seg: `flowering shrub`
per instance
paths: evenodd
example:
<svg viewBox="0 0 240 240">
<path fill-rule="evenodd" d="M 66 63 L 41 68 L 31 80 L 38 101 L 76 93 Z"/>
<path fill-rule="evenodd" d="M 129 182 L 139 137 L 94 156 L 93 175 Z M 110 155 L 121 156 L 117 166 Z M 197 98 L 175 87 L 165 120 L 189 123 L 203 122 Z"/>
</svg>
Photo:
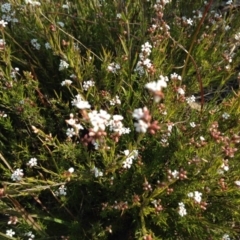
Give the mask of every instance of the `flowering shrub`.
<svg viewBox="0 0 240 240">
<path fill-rule="evenodd" d="M 1 5 L 0 36 L 0 160 L 1 236 L 11 239 L 178 239 L 238 239 L 240 232 L 239 198 L 240 194 L 239 134 L 240 108 L 238 85 L 240 78 L 240 57 L 239 53 L 240 35 L 239 9 L 237 3 L 230 1 L 218 6 L 212 0 L 208 2 L 198 1 L 194 4 L 183 1 L 151 0 L 102 1 L 98 0 L 80 1 L 10 1 Z"/>
</svg>

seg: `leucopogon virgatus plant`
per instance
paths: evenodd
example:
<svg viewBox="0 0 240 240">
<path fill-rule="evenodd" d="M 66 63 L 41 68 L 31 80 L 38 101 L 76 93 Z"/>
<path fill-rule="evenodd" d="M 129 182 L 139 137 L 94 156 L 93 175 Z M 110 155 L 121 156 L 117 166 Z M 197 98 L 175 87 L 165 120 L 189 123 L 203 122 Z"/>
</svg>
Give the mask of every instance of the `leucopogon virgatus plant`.
<svg viewBox="0 0 240 240">
<path fill-rule="evenodd" d="M 239 208 L 240 188 L 240 127 L 240 95 L 239 91 L 240 71 L 240 29 L 238 1 L 203 1 L 139 0 L 38 1 L 26 0 L 10 0 L 1 3 L 0 24 L 0 180 L 0 236 L 5 239 L 141 239 L 184 240 L 189 239 L 238 240 L 240 235 L 240 212 Z"/>
</svg>

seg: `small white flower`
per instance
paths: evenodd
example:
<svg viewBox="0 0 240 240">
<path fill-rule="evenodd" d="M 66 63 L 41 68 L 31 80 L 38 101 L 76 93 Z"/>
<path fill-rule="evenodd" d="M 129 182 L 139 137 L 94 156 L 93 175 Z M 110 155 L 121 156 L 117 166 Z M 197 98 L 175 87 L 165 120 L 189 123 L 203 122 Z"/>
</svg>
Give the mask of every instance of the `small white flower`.
<svg viewBox="0 0 240 240">
<path fill-rule="evenodd" d="M 2 27 L 7 27 L 5 26 L 9 23 L 7 21 L 6 23 L 3 19 L 2 21 L 1 19 L 0 24 Z"/>
<path fill-rule="evenodd" d="M 62 60 L 60 60 L 59 69 L 59 71 L 61 71 L 68 68 L 69 66 L 69 65 L 66 61 Z"/>
<path fill-rule="evenodd" d="M 187 210 L 186 212 L 185 204 L 182 202 L 180 202 L 179 204 L 178 202 L 179 208 L 178 212 L 181 217 L 185 216 L 186 214 L 187 216 Z"/>
<path fill-rule="evenodd" d="M 102 177 L 103 176 L 103 172 L 98 169 L 99 168 L 94 167 L 92 170 L 94 174 L 94 175 L 97 179 L 97 177 Z"/>
<path fill-rule="evenodd" d="M 83 83 L 83 87 L 84 91 L 86 91 L 91 87 L 95 85 L 95 82 L 92 80 L 87 80 L 89 81 L 84 81 Z"/>
<path fill-rule="evenodd" d="M 66 135 L 71 138 L 72 137 L 75 135 L 76 135 L 75 130 L 72 128 L 68 128 L 66 132 Z"/>
<path fill-rule="evenodd" d="M 32 0 L 25 0 L 25 3 L 28 4 L 32 5 L 33 6 L 39 6 L 42 4 L 40 2 Z"/>
<path fill-rule="evenodd" d="M 10 237 L 13 237 L 14 234 L 15 236 L 15 232 L 11 229 L 10 230 L 6 230 L 6 235 Z"/>
<path fill-rule="evenodd" d="M 68 169 L 68 172 L 72 174 L 74 172 L 74 168 L 72 167 Z"/>
<path fill-rule="evenodd" d="M 37 159 L 35 158 L 31 158 L 27 164 L 30 168 L 31 167 L 37 166 Z"/>
<path fill-rule="evenodd" d="M 116 17 L 118 18 L 116 19 L 121 19 L 122 18 L 122 14 L 121 13 L 117 13 Z"/>
<path fill-rule="evenodd" d="M 115 75 L 120 68 L 120 65 L 117 63 L 110 63 L 108 67 L 107 68 L 108 71 L 114 73 Z"/>
<path fill-rule="evenodd" d="M 174 177 L 172 178 L 178 179 L 179 175 L 179 172 L 177 170 L 173 170 L 175 171 L 171 172 L 171 175 Z"/>
<path fill-rule="evenodd" d="M 226 120 L 231 116 L 227 113 L 225 111 L 222 115 L 222 118 Z"/>
<path fill-rule="evenodd" d="M 222 238 L 222 240 L 231 240 L 228 234 L 224 234 Z"/>
<path fill-rule="evenodd" d="M 11 10 L 11 4 L 9 3 L 5 3 L 1 5 L 1 9 L 2 13 L 9 13 Z"/>
<path fill-rule="evenodd" d="M 48 50 L 52 48 L 49 42 L 46 42 L 45 44 L 45 48 Z"/>
<path fill-rule="evenodd" d="M 139 109 L 134 109 L 133 114 L 132 113 L 133 118 L 137 119 L 138 120 L 144 117 L 144 113 L 142 108 L 137 108 Z"/>
<path fill-rule="evenodd" d="M 190 126 L 193 128 L 197 127 L 196 126 L 195 122 L 190 122 Z"/>
<path fill-rule="evenodd" d="M 56 23 L 62 28 L 66 25 L 64 23 L 59 21 L 59 22 Z"/>
<path fill-rule="evenodd" d="M 205 141 L 205 138 L 202 136 L 200 136 L 200 140 L 203 141 Z"/>
<path fill-rule="evenodd" d="M 60 83 L 62 84 L 60 85 L 65 86 L 70 86 L 72 83 L 72 81 L 68 79 L 66 79 Z"/>
<path fill-rule="evenodd" d="M 148 125 L 146 122 L 140 119 L 140 120 L 137 121 L 139 122 L 134 123 L 135 129 L 136 131 L 142 133 L 146 133 L 149 126 Z"/>
<path fill-rule="evenodd" d="M 202 193 L 197 191 L 195 191 L 194 194 L 194 200 L 198 203 L 200 203 L 202 199 Z"/>
<path fill-rule="evenodd" d="M 65 186 L 63 185 L 61 186 L 60 186 L 58 190 L 55 192 L 56 196 L 66 196 L 67 194 L 66 190 L 67 190 Z"/>
<path fill-rule="evenodd" d="M 188 197 L 193 198 L 194 196 L 193 192 L 191 192 L 187 194 Z"/>
<path fill-rule="evenodd" d="M 240 181 L 238 180 L 237 179 L 234 183 L 239 187 L 240 187 Z"/>
<path fill-rule="evenodd" d="M 174 73 L 170 75 L 170 78 L 173 80 L 182 80 L 182 77 L 174 72 Z"/>
<path fill-rule="evenodd" d="M 32 46 L 37 50 L 40 50 L 41 46 L 37 41 L 39 40 L 36 39 L 32 39 L 31 42 Z"/>
<path fill-rule="evenodd" d="M 192 27 L 193 23 L 193 20 L 190 18 L 187 19 L 187 24 L 191 25 Z"/>
<path fill-rule="evenodd" d="M 195 102 L 196 99 L 194 95 L 190 96 L 192 97 L 187 97 L 186 100 L 188 104 Z"/>
<path fill-rule="evenodd" d="M 25 236 L 30 237 L 28 240 L 32 240 L 36 237 L 35 236 L 32 232 L 33 231 L 30 231 L 26 233 Z"/>
<path fill-rule="evenodd" d="M 23 176 L 24 176 L 23 171 L 24 170 L 17 168 L 19 169 L 17 169 L 12 173 L 11 178 L 13 181 L 21 181 Z"/>
<path fill-rule="evenodd" d="M 185 92 L 180 86 L 177 90 L 178 94 L 183 95 L 185 94 Z"/>
<path fill-rule="evenodd" d="M 149 44 L 149 42 L 147 42 L 141 46 L 141 51 L 146 54 L 149 55 L 150 55 L 152 46 L 153 45 Z"/>
<path fill-rule="evenodd" d="M 234 35 L 235 40 L 240 41 L 240 32 L 238 32 L 238 33 Z"/>
</svg>

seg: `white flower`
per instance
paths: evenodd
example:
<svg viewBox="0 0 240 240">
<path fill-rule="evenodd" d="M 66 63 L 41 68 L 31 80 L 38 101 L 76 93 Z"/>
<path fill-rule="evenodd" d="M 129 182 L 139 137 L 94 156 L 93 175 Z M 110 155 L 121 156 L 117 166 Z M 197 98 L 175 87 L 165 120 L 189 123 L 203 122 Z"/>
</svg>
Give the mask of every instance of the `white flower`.
<svg viewBox="0 0 240 240">
<path fill-rule="evenodd" d="M 186 212 L 185 206 L 183 202 L 180 202 L 179 204 L 178 202 L 179 208 L 178 212 L 181 217 L 185 216 L 186 214 L 187 216 L 187 210 Z"/>
<path fill-rule="evenodd" d="M 197 191 L 195 191 L 194 194 L 194 200 L 198 203 L 200 203 L 202 199 L 202 193 Z"/>
<path fill-rule="evenodd" d="M 177 90 L 177 91 L 180 95 L 184 95 L 185 93 L 185 92 L 180 86 Z"/>
<path fill-rule="evenodd" d="M 69 65 L 66 61 L 62 60 L 60 60 L 59 69 L 59 71 L 61 71 L 68 68 L 69 66 Z"/>
<path fill-rule="evenodd" d="M 179 175 L 179 172 L 177 170 L 173 170 L 175 171 L 171 172 L 171 175 L 174 177 L 172 178 L 178 179 Z"/>
<path fill-rule="evenodd" d="M 106 127 L 109 123 L 110 118 L 111 118 L 110 114 L 108 114 L 105 110 L 101 110 L 98 112 L 95 110 L 88 114 L 88 116 L 93 127 L 93 131 L 96 132 L 98 132 L 100 130 L 104 131 Z"/>
<path fill-rule="evenodd" d="M 41 46 L 37 41 L 39 40 L 36 39 L 32 39 L 31 42 L 32 46 L 37 50 L 40 50 Z"/>
<path fill-rule="evenodd" d="M 69 9 L 68 2 L 67 4 L 63 4 L 62 7 L 64 9 Z"/>
<path fill-rule="evenodd" d="M 57 22 L 59 26 L 63 28 L 65 24 L 62 22 Z"/>
<path fill-rule="evenodd" d="M 84 101 L 80 95 L 79 94 L 75 96 L 75 99 L 71 102 L 73 106 L 75 106 L 80 109 L 87 109 L 91 108 L 91 105 L 87 102 L 89 101 Z"/>
<path fill-rule="evenodd" d="M 69 174 L 70 173 L 73 173 L 74 172 L 74 168 L 72 167 L 68 169 Z"/>
<path fill-rule="evenodd" d="M 193 198 L 194 196 L 193 192 L 191 192 L 187 194 L 188 197 Z"/>
<path fill-rule="evenodd" d="M 118 104 L 119 106 L 121 104 L 121 100 L 120 100 L 118 95 L 117 95 L 112 99 L 110 101 L 110 105 L 114 106 L 114 105 Z"/>
<path fill-rule="evenodd" d="M 231 116 L 227 113 L 225 111 L 222 115 L 222 118 L 226 120 Z"/>
<path fill-rule="evenodd" d="M 35 235 L 30 231 L 26 233 L 25 236 L 30 237 L 28 240 L 33 240 L 35 237 Z"/>
<path fill-rule="evenodd" d="M 133 118 L 137 119 L 138 120 L 144 117 L 144 113 L 142 108 L 137 108 L 139 109 L 134 109 L 133 113 L 132 114 Z"/>
<path fill-rule="evenodd" d="M 6 23 L 3 19 L 2 21 L 1 19 L 0 24 L 2 27 L 7 27 L 5 26 L 9 23 L 7 21 Z"/>
<path fill-rule="evenodd" d="M 240 181 L 238 180 L 234 182 L 239 188 L 240 186 Z"/>
<path fill-rule="evenodd" d="M 122 14 L 121 13 L 117 13 L 116 17 L 117 19 L 121 19 L 122 18 Z"/>
<path fill-rule="evenodd" d="M 202 194 L 203 193 L 196 191 L 193 192 L 195 193 L 191 192 L 186 195 L 191 198 L 195 198 L 193 199 L 198 203 L 200 203 L 202 199 Z"/>
<path fill-rule="evenodd" d="M 192 97 L 187 97 L 186 100 L 188 104 L 195 102 L 196 99 L 194 95 L 190 96 Z"/>
<path fill-rule="evenodd" d="M 120 68 L 120 65 L 117 63 L 110 63 L 108 67 L 107 68 L 108 71 L 114 73 L 115 75 Z"/>
<path fill-rule="evenodd" d="M 10 230 L 6 230 L 6 235 L 10 237 L 13 237 L 14 234 L 15 236 L 15 232 L 11 229 Z"/>
<path fill-rule="evenodd" d="M 166 88 L 167 86 L 167 82 L 165 80 L 161 79 L 156 82 L 150 82 L 146 84 L 145 83 L 145 88 L 146 88 L 151 91 L 153 92 L 157 91 L 161 91 L 163 89 L 161 88 Z"/>
<path fill-rule="evenodd" d="M 52 48 L 49 42 L 46 42 L 45 45 L 45 47 L 47 50 Z"/>
<path fill-rule="evenodd" d="M 60 83 L 62 84 L 60 85 L 65 86 L 70 86 L 72 83 L 72 81 L 68 79 L 66 79 Z"/>
<path fill-rule="evenodd" d="M 23 170 L 18 168 L 19 169 L 17 169 L 12 173 L 11 178 L 13 181 L 21 181 L 24 174 L 23 175 Z"/>
<path fill-rule="evenodd" d="M 68 128 L 66 132 L 66 135 L 71 138 L 72 137 L 74 136 L 72 135 L 76 135 L 76 133 L 74 129 L 72 128 Z"/>
<path fill-rule="evenodd" d="M 84 81 L 83 83 L 83 87 L 84 91 L 86 91 L 91 87 L 95 85 L 95 82 L 92 80 L 87 80 L 89 81 Z"/>
<path fill-rule="evenodd" d="M 40 2 L 31 0 L 25 0 L 25 3 L 28 4 L 32 5 L 33 6 L 39 6 L 42 4 Z"/>
<path fill-rule="evenodd" d="M 97 179 L 97 177 L 102 177 L 103 176 L 103 172 L 101 172 L 98 168 L 94 167 L 92 170 L 94 174 L 94 175 Z"/>
<path fill-rule="evenodd" d="M 193 20 L 190 18 L 187 19 L 187 24 L 192 25 L 193 25 Z"/>
<path fill-rule="evenodd" d="M 240 39 L 240 32 L 238 32 L 238 33 L 234 35 L 235 40 L 239 41 Z"/>
<path fill-rule="evenodd" d="M 1 9 L 2 13 L 9 13 L 11 10 L 11 4 L 9 3 L 5 3 L 1 5 Z"/>
<path fill-rule="evenodd" d="M 195 122 L 190 122 L 190 126 L 193 128 L 197 127 L 196 126 Z"/>
<path fill-rule="evenodd" d="M 149 126 L 148 125 L 146 122 L 140 119 L 140 120 L 137 121 L 139 122 L 134 123 L 135 129 L 137 132 L 146 133 Z"/>
<path fill-rule="evenodd" d="M 133 150 L 130 154 L 130 152 L 131 151 L 127 150 L 122 151 L 124 152 L 125 156 L 127 156 L 126 160 L 124 161 L 123 162 L 123 168 L 131 168 L 131 166 L 133 162 L 133 160 L 137 158 L 138 156 L 138 150 Z"/>
<path fill-rule="evenodd" d="M 170 75 L 170 78 L 173 80 L 182 80 L 182 77 L 174 72 L 174 73 Z"/>
<path fill-rule="evenodd" d="M 150 42 L 147 42 L 141 46 L 141 51 L 146 54 L 149 55 L 151 52 L 152 45 L 150 44 L 148 43 Z"/>
<path fill-rule="evenodd" d="M 37 166 L 37 159 L 35 158 L 31 158 L 27 164 L 30 168 L 31 167 Z"/>
<path fill-rule="evenodd" d="M 231 240 L 228 234 L 224 234 L 222 238 L 222 240 Z"/>
<path fill-rule="evenodd" d="M 67 195 L 66 189 L 67 190 L 65 186 L 63 185 L 61 186 L 60 186 L 58 190 L 55 192 L 56 196 L 63 196 Z"/>
<path fill-rule="evenodd" d="M 200 136 L 200 140 L 203 141 L 205 141 L 205 138 L 202 136 Z"/>
</svg>

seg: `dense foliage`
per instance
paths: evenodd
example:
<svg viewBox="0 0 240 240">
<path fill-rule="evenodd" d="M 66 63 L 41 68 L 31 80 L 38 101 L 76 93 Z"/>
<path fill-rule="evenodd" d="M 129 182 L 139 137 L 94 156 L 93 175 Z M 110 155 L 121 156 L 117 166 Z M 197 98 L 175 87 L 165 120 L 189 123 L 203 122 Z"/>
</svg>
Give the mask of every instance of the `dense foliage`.
<svg viewBox="0 0 240 240">
<path fill-rule="evenodd" d="M 141 0 L 117 0 L 59 1 L 10 0 L 1 4 L 0 39 L 0 218 L 1 239 L 141 239 L 145 240 L 158 239 L 171 240 L 202 239 L 237 239 L 240 234 L 240 214 L 239 210 L 240 188 L 240 148 L 240 101 L 238 87 L 240 79 L 240 34 L 239 7 L 236 2 L 199 1 Z"/>
</svg>

